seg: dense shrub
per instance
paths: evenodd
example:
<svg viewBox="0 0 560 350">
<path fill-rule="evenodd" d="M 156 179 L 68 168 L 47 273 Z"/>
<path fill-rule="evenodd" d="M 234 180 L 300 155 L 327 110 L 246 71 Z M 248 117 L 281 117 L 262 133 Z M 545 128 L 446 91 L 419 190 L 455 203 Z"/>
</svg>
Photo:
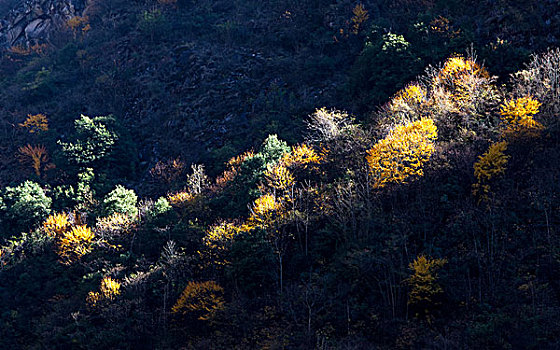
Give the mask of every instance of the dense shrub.
<svg viewBox="0 0 560 350">
<path fill-rule="evenodd" d="M 42 187 L 38 184 L 31 181 L 27 181 L 15 187 L 8 187 L 4 190 L 2 205 L 2 210 L 7 221 L 14 228 L 24 230 L 29 228 L 33 225 L 38 223 L 47 217 L 51 210 L 52 200 L 46 194 Z"/>
<path fill-rule="evenodd" d="M 137 213 L 136 203 L 137 205 L 138 198 L 134 191 L 127 189 L 121 185 L 117 185 L 103 200 L 102 205 L 104 215 L 107 216 L 111 215 L 115 213 L 127 214 L 134 217 Z"/>
</svg>

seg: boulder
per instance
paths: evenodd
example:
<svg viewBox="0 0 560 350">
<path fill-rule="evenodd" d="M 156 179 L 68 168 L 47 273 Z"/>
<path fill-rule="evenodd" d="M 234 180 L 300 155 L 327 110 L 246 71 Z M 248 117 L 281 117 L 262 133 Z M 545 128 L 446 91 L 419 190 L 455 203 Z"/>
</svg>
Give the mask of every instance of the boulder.
<svg viewBox="0 0 560 350">
<path fill-rule="evenodd" d="M 9 47 L 18 46 L 28 47 L 37 43 L 47 42 L 54 31 L 61 30 L 69 19 L 76 16 L 81 16 L 86 6 L 87 0 L 14 0 L 3 4 L 3 10 L 0 14 L 0 47 L 9 48 Z"/>
</svg>

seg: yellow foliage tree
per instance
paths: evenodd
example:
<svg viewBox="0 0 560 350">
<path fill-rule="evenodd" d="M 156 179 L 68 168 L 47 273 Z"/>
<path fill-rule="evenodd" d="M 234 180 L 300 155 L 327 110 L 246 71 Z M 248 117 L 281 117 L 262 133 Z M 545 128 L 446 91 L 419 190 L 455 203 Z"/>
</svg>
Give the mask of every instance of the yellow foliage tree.
<svg viewBox="0 0 560 350">
<path fill-rule="evenodd" d="M 504 153 L 507 149 L 508 144 L 504 141 L 495 143 L 490 146 L 487 152 L 484 153 L 474 165 L 474 174 L 477 180 L 477 181 L 473 186 L 473 194 L 486 201 L 490 192 L 490 187 L 489 182 L 494 178 L 505 173 L 506 168 L 509 156 Z"/>
<path fill-rule="evenodd" d="M 269 227 L 280 218 L 284 217 L 284 207 L 282 201 L 273 194 L 265 194 L 254 201 L 251 211 L 251 214 L 248 220 L 248 225 L 251 227 L 258 227 L 265 228 Z"/>
<path fill-rule="evenodd" d="M 168 195 L 168 199 L 171 204 L 178 207 L 182 207 L 183 206 L 187 203 L 195 198 L 195 196 L 189 192 L 187 191 L 183 191 Z"/>
<path fill-rule="evenodd" d="M 34 133 L 48 131 L 49 127 L 48 126 L 48 121 L 47 117 L 43 114 L 36 114 L 34 115 L 28 114 L 27 118 L 24 122 L 19 124 L 19 126 L 28 129 L 30 133 Z"/>
<path fill-rule="evenodd" d="M 43 229 L 46 234 L 50 237 L 55 238 L 61 238 L 64 233 L 72 226 L 70 222 L 69 217 L 65 212 L 60 214 L 56 213 L 49 216 L 43 224 Z"/>
<path fill-rule="evenodd" d="M 172 308 L 172 312 L 175 314 L 184 315 L 192 315 L 198 319 L 204 321 L 212 319 L 216 313 L 224 308 L 225 301 L 223 297 L 224 289 L 214 281 L 207 281 L 205 282 L 189 282 L 183 291 L 181 295 Z"/>
<path fill-rule="evenodd" d="M 34 146 L 28 145 L 20 147 L 18 150 L 21 164 L 30 163 L 35 172 L 37 176 L 41 176 L 41 171 L 46 163 L 48 162 L 48 154 L 46 148 L 42 145 Z"/>
<path fill-rule="evenodd" d="M 58 252 L 61 262 L 67 265 L 71 264 L 79 260 L 83 256 L 92 251 L 92 246 L 95 235 L 92 230 L 85 225 L 79 225 L 74 227 L 70 230 L 65 232 L 59 240 L 58 243 Z"/>
<path fill-rule="evenodd" d="M 352 26 L 352 33 L 357 35 L 364 24 L 369 18 L 369 16 L 368 12 L 365 8 L 361 2 L 354 7 L 352 11 L 353 13 L 353 17 L 351 18 Z"/>
<path fill-rule="evenodd" d="M 314 149 L 310 147 L 306 144 L 301 144 L 296 146 L 292 146 L 292 151 L 284 154 L 280 161 L 280 163 L 289 168 L 293 166 L 299 166 L 306 167 L 310 164 L 320 164 L 323 159 Z"/>
<path fill-rule="evenodd" d="M 90 291 L 87 296 L 86 300 L 90 305 L 95 307 L 98 303 L 104 300 L 114 300 L 121 292 L 121 283 L 117 280 L 113 279 L 107 276 L 102 279 L 100 286 L 100 291 L 96 292 Z"/>
<path fill-rule="evenodd" d="M 206 250 L 200 255 L 205 255 L 205 260 L 211 260 L 214 265 L 224 265 L 228 264 L 225 254 L 231 246 L 236 236 L 243 231 L 241 227 L 238 227 L 235 223 L 223 221 L 212 226 L 207 230 L 202 242 Z"/>
<path fill-rule="evenodd" d="M 443 294 L 443 290 L 441 286 L 438 282 L 438 276 L 437 271 L 448 262 L 444 259 L 431 259 L 421 255 L 408 265 L 412 271 L 412 275 L 406 280 L 410 288 L 408 302 L 415 311 L 415 317 L 426 316 L 430 322 L 432 316 L 430 310 L 439 305 L 438 298 Z"/>
<path fill-rule="evenodd" d="M 395 94 L 394 98 L 392 100 L 393 105 L 405 104 L 409 105 L 416 104 L 420 104 L 426 101 L 427 94 L 426 89 L 421 86 L 417 84 L 411 84 L 406 87 Z"/>
<path fill-rule="evenodd" d="M 231 167 L 234 167 L 239 166 L 245 161 L 250 158 L 254 157 L 254 151 L 250 150 L 249 150 L 240 155 L 232 157 L 232 158 L 228 160 L 227 165 Z"/>
<path fill-rule="evenodd" d="M 366 159 L 369 166 L 369 170 L 374 188 L 381 188 L 390 183 L 403 183 L 411 176 L 423 176 L 423 166 L 429 159 L 435 150 L 434 141 L 437 137 L 437 128 L 432 120 L 424 118 L 423 119 L 403 125 L 399 126 L 392 130 L 386 138 L 381 140 L 371 149 L 367 153 Z"/>
<path fill-rule="evenodd" d="M 505 136 L 511 137 L 526 136 L 537 136 L 544 127 L 540 123 L 533 119 L 534 115 L 538 114 L 541 103 L 530 96 L 504 102 L 501 106 L 499 114 L 501 115 L 505 127 L 503 132 Z"/>
<path fill-rule="evenodd" d="M 274 190 L 282 191 L 286 190 L 290 188 L 294 185 L 294 177 L 290 170 L 289 170 L 281 163 L 274 165 L 269 165 L 266 170 L 264 174 L 268 187 Z"/>
<path fill-rule="evenodd" d="M 448 59 L 440 71 L 438 77 L 440 79 L 450 87 L 460 82 L 463 76 L 467 74 L 478 75 L 484 77 L 490 77 L 486 69 L 482 67 L 471 58 L 466 59 L 461 56 L 456 56 Z"/>
<path fill-rule="evenodd" d="M 418 84 L 414 83 L 407 86 L 396 93 L 389 104 L 385 107 L 389 113 L 390 119 L 405 120 L 416 119 L 423 115 L 423 111 L 428 101 L 428 94 L 426 88 Z"/>
<path fill-rule="evenodd" d="M 490 94 L 491 88 L 491 81 L 490 76 L 486 69 L 478 64 L 471 58 L 465 58 L 461 56 L 456 56 L 448 59 L 434 79 L 433 83 L 435 87 L 439 87 L 448 92 L 454 102 L 458 107 L 462 107 L 466 105 L 477 96 L 485 94 Z"/>
</svg>

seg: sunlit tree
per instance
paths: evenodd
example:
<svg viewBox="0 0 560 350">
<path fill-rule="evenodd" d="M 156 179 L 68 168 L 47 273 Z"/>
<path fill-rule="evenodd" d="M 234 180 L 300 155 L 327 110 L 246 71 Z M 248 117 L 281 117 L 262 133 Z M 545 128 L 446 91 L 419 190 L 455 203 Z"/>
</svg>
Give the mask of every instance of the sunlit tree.
<svg viewBox="0 0 560 350">
<path fill-rule="evenodd" d="M 26 181 L 19 185 L 14 187 L 6 187 L 3 198 L 0 202 L 0 208 L 6 213 L 6 217 L 11 221 L 12 228 L 26 230 L 31 226 L 42 222 L 51 212 L 52 199 L 48 197 L 44 189 L 37 183 L 30 181 Z"/>
<path fill-rule="evenodd" d="M 255 200 L 251 209 L 251 214 L 248 221 L 249 225 L 259 227 L 265 228 L 273 225 L 275 221 L 283 217 L 285 210 L 282 201 L 273 194 L 265 194 Z"/>
<path fill-rule="evenodd" d="M 134 191 L 130 189 L 126 189 L 123 185 L 117 185 L 103 200 L 102 205 L 104 213 L 108 216 L 116 213 L 125 214 L 131 216 L 136 216 L 138 212 L 136 205 L 138 200 L 138 197 Z"/>
<path fill-rule="evenodd" d="M 68 214 L 64 213 L 56 213 L 49 216 L 43 224 L 43 229 L 46 234 L 50 237 L 55 238 L 61 238 L 64 233 L 71 227 L 71 223 Z"/>
<path fill-rule="evenodd" d="M 337 110 L 328 110 L 324 108 L 317 109 L 310 117 L 307 123 L 309 134 L 310 141 L 323 142 L 329 141 L 336 138 L 342 134 L 349 124 L 349 117 L 346 112 Z"/>
<path fill-rule="evenodd" d="M 107 276 L 102 279 L 99 290 L 101 291 L 97 292 L 90 291 L 87 296 L 86 300 L 90 305 L 94 307 L 100 302 L 107 300 L 111 301 L 121 294 L 121 284 L 119 281 L 108 276 Z"/>
<path fill-rule="evenodd" d="M 306 167 L 313 164 L 320 164 L 323 159 L 314 149 L 304 143 L 292 147 L 290 152 L 285 153 L 281 158 L 280 163 L 289 168 L 293 166 L 299 166 Z"/>
<path fill-rule="evenodd" d="M 391 102 L 395 106 L 404 104 L 409 105 L 421 104 L 426 102 L 427 97 L 427 93 L 426 89 L 418 84 L 410 84 L 403 89 L 398 91 L 393 98 Z"/>
<path fill-rule="evenodd" d="M 188 191 L 184 190 L 186 191 L 182 191 L 174 193 L 168 195 L 167 198 L 170 204 L 174 206 L 181 207 L 185 206 L 188 202 L 192 201 L 195 197 L 193 194 Z"/>
<path fill-rule="evenodd" d="M 526 136 L 537 136 L 543 128 L 542 124 L 532 118 L 539 112 L 539 109 L 541 103 L 530 96 L 504 102 L 501 106 L 499 114 L 501 115 L 504 126 L 503 134 L 507 137 L 512 138 Z"/>
<path fill-rule="evenodd" d="M 253 158 L 255 154 L 253 151 L 248 151 L 238 156 L 232 157 L 226 164 L 227 167 L 225 171 L 217 177 L 213 185 L 210 186 L 210 191 L 216 193 L 221 191 L 236 178 L 239 173 L 239 169 L 241 165 L 247 160 Z"/>
<path fill-rule="evenodd" d="M 374 188 L 380 188 L 389 183 L 404 183 L 412 176 L 423 176 L 423 165 L 428 161 L 435 149 L 434 142 L 437 137 L 437 129 L 434 123 L 431 119 L 422 119 L 417 121 L 398 126 L 391 131 L 387 137 L 379 141 L 373 148 L 368 151 L 366 159 L 368 164 L 372 183 Z"/>
<path fill-rule="evenodd" d="M 205 249 L 199 253 L 204 259 L 210 261 L 215 266 L 227 265 L 229 263 L 227 255 L 231 248 L 237 236 L 246 232 L 250 232 L 253 228 L 246 224 L 230 221 L 222 221 L 213 225 L 207 229 L 202 241 L 204 248 Z"/>
<path fill-rule="evenodd" d="M 270 164 L 264 174 L 268 188 L 275 190 L 282 191 L 286 190 L 290 188 L 294 185 L 295 180 L 293 175 L 290 170 L 286 168 L 287 167 L 280 163 L 273 166 Z"/>
<path fill-rule="evenodd" d="M 106 126 L 105 122 L 111 120 L 112 117 L 97 117 L 91 118 L 82 114 L 74 123 L 75 127 L 75 140 L 72 142 L 64 142 L 60 140 L 58 142 L 62 147 L 63 152 L 68 158 L 72 162 L 79 165 L 86 165 L 104 158 L 112 152 L 114 146 L 118 139 L 118 135 Z"/>
<path fill-rule="evenodd" d="M 85 225 L 78 225 L 69 230 L 64 233 L 57 243 L 58 249 L 58 254 L 62 263 L 69 265 L 78 261 L 85 255 L 91 252 L 93 248 L 93 240 L 95 235 L 91 229 Z"/>
<path fill-rule="evenodd" d="M 96 223 L 97 233 L 101 235 L 109 235 L 109 236 L 129 233 L 135 225 L 133 218 L 129 215 L 121 213 L 116 212 L 106 217 L 99 218 Z"/>
<path fill-rule="evenodd" d="M 509 156 L 505 154 L 508 144 L 504 141 L 491 144 L 487 152 L 480 156 L 478 160 L 474 165 L 474 174 L 477 181 L 473 186 L 473 194 L 483 200 L 487 200 L 490 192 L 490 181 L 505 173 L 506 167 L 508 162 Z"/>
<path fill-rule="evenodd" d="M 400 90 L 394 95 L 389 103 L 382 108 L 382 114 L 388 122 L 395 121 L 403 121 L 416 120 L 427 114 L 427 108 L 429 100 L 428 91 L 424 86 L 418 83 L 413 83 Z"/>
<path fill-rule="evenodd" d="M 494 118 L 491 112 L 499 103 L 500 95 L 495 84 L 495 77 L 490 76 L 487 70 L 472 57 L 455 56 L 448 59 L 440 69 L 433 70 L 431 74 L 431 81 L 428 82 L 429 88 L 428 112 L 436 119 L 443 138 L 468 140 L 482 133 L 488 133 L 492 130 Z"/>
<path fill-rule="evenodd" d="M 470 93 L 472 89 L 471 84 L 471 77 L 476 77 L 488 79 L 490 77 L 489 74 L 485 68 L 481 66 L 471 58 L 465 58 L 461 56 L 450 57 L 445 63 L 436 78 L 436 79 L 445 86 L 448 90 L 452 92 L 456 100 L 465 100 L 470 98 Z"/>
</svg>

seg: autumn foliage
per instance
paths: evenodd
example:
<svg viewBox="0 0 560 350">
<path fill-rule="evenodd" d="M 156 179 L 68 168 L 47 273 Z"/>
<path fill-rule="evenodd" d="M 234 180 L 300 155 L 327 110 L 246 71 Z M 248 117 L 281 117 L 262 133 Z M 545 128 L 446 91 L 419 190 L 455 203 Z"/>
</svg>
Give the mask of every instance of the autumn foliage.
<svg viewBox="0 0 560 350">
<path fill-rule="evenodd" d="M 284 154 L 279 163 L 287 167 L 298 166 L 307 167 L 315 164 L 320 164 L 322 160 L 322 156 L 307 144 L 303 143 L 292 147 L 291 151 Z"/>
<path fill-rule="evenodd" d="M 115 299 L 121 292 L 121 283 L 117 280 L 107 276 L 102 279 L 99 290 L 101 291 L 97 292 L 90 291 L 87 296 L 86 300 L 91 306 L 95 307 L 99 303 L 103 301 L 111 301 Z"/>
<path fill-rule="evenodd" d="M 444 64 L 437 77 L 438 80 L 444 84 L 444 86 L 454 93 L 456 99 L 464 99 L 468 97 L 470 88 L 468 84 L 472 80 L 468 77 L 474 77 L 489 78 L 489 74 L 486 69 L 482 67 L 471 58 L 465 58 L 461 56 L 456 56 L 448 59 Z"/>
<path fill-rule="evenodd" d="M 20 127 L 25 128 L 31 133 L 35 133 L 47 131 L 49 130 L 48 120 L 45 114 L 37 114 L 33 115 L 29 114 L 24 122 L 19 124 Z"/>
<path fill-rule="evenodd" d="M 50 237 L 55 238 L 61 238 L 66 231 L 71 227 L 71 223 L 68 214 L 64 213 L 56 213 L 49 216 L 43 224 L 43 229 L 46 234 Z"/>
<path fill-rule="evenodd" d="M 135 223 L 131 216 L 126 214 L 120 213 L 113 213 L 112 215 L 98 219 L 96 224 L 96 228 L 101 232 L 105 234 L 111 235 L 126 234 L 130 232 L 134 227 Z"/>
<path fill-rule="evenodd" d="M 275 166 L 269 166 L 265 174 L 267 184 L 269 188 L 276 190 L 282 191 L 288 189 L 292 187 L 294 183 L 294 176 L 284 165 L 280 164 Z"/>
<path fill-rule="evenodd" d="M 42 145 L 32 146 L 28 144 L 28 145 L 20 147 L 18 150 L 20 159 L 20 162 L 24 164 L 29 163 L 37 176 L 40 176 L 42 171 L 49 159 L 48 154 L 46 148 Z"/>
<path fill-rule="evenodd" d="M 539 112 L 540 102 L 529 96 L 508 101 L 505 102 L 501 105 L 499 113 L 501 115 L 504 126 L 503 134 L 507 137 L 513 138 L 527 136 L 537 136 L 544 126 L 532 118 Z"/>
<path fill-rule="evenodd" d="M 282 201 L 273 194 L 265 194 L 255 200 L 252 207 L 250 217 L 248 221 L 249 225 L 265 228 L 272 225 L 275 221 L 283 216 L 284 208 Z"/>
<path fill-rule="evenodd" d="M 358 34 L 360 30 L 361 30 L 365 23 L 369 18 L 368 11 L 365 9 L 363 4 L 359 3 L 354 7 L 352 11 L 353 13 L 353 17 L 351 18 L 352 26 L 352 33 L 354 34 Z"/>
<path fill-rule="evenodd" d="M 225 301 L 223 297 L 224 290 L 220 285 L 213 281 L 208 281 L 204 282 L 189 282 L 172 308 L 172 313 L 180 315 L 191 315 L 199 320 L 206 321 L 212 319 L 216 313 L 224 308 Z"/>
<path fill-rule="evenodd" d="M 93 240 L 95 235 L 91 229 L 85 225 L 78 225 L 64 232 L 57 242 L 57 250 L 61 262 L 67 265 L 73 264 L 81 259 L 85 255 L 91 252 L 93 248 Z"/>
<path fill-rule="evenodd" d="M 474 165 L 474 174 L 477 181 L 473 186 L 473 194 L 481 199 L 487 200 L 490 192 L 490 182 L 497 177 L 504 174 L 508 162 L 509 156 L 505 154 L 508 144 L 504 141 L 491 144 L 488 151 L 481 155 L 478 160 Z"/>
<path fill-rule="evenodd" d="M 405 183 L 409 177 L 424 175 L 423 166 L 429 159 L 435 149 L 434 142 L 437 137 L 437 129 L 434 123 L 431 119 L 423 119 L 418 121 L 398 126 L 390 132 L 386 138 L 378 142 L 368 151 L 366 159 L 368 164 L 372 183 L 374 188 L 381 188 L 390 183 Z"/>
<path fill-rule="evenodd" d="M 410 288 L 408 296 L 408 303 L 415 311 L 415 316 L 418 317 L 422 316 L 427 317 L 429 321 L 432 317 L 433 308 L 437 307 L 441 301 L 439 299 L 443 293 L 443 289 L 439 283 L 438 278 L 438 270 L 442 268 L 448 261 L 444 259 L 434 259 L 421 255 L 408 265 L 412 272 L 407 281 Z"/>
<path fill-rule="evenodd" d="M 187 203 L 195 198 L 195 195 L 194 195 L 188 191 L 181 191 L 179 192 L 173 193 L 168 195 L 168 197 L 169 203 L 175 206 L 181 207 L 186 205 Z"/>
<path fill-rule="evenodd" d="M 230 248 L 232 246 L 237 235 L 243 232 L 243 227 L 233 222 L 222 221 L 212 226 L 207 230 L 205 235 L 202 240 L 205 249 L 201 254 L 213 262 L 213 264 L 220 265 L 224 265 L 228 263 L 227 257 L 226 255 Z"/>
<path fill-rule="evenodd" d="M 197 349 L 309 349 L 556 348 L 560 342 L 560 283 L 560 198 L 558 194 L 560 153 L 559 51 L 515 74 L 514 57 L 528 54 L 515 46 L 525 29 L 507 26 L 510 17 L 522 15 L 522 9 L 548 7 L 550 3 L 491 1 L 469 6 L 468 10 L 488 16 L 466 24 L 468 13 L 456 13 L 466 2 L 407 0 L 382 2 L 316 1 L 120 1 L 96 0 L 75 8 L 81 15 L 54 23 L 66 28 L 48 39 L 49 51 L 32 56 L 33 33 L 27 30 L 1 62 L 3 100 L 0 145 L 6 156 L 0 170 L 0 274 L 0 348 Z M 558 15 L 531 17 L 529 28 L 547 24 L 547 44 L 555 40 Z M 80 118 L 71 125 L 78 112 L 115 114 Z M 502 11 L 483 12 L 491 3 L 503 4 Z M 497 23 L 500 33 L 487 32 L 488 23 Z M 463 52 L 473 40 L 473 49 L 463 56 L 450 52 Z"/>
</svg>

